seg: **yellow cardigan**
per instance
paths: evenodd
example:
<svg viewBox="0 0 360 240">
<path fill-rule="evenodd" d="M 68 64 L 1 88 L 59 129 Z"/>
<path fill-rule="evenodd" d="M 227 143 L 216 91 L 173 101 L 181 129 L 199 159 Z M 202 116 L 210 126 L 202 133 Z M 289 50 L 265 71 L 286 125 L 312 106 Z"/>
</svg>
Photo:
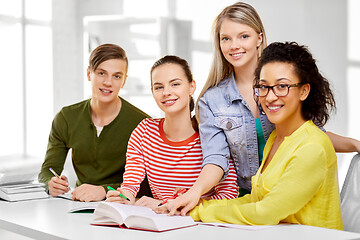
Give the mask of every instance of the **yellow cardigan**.
<svg viewBox="0 0 360 240">
<path fill-rule="evenodd" d="M 249 225 L 273 225 L 281 223 L 293 223 L 337 229 L 343 229 L 338 186 L 336 154 L 329 138 L 311 121 L 307 121 L 292 134 L 284 139 L 266 169 L 261 173 L 265 160 L 261 165 L 257 173 L 252 179 L 252 192 L 240 198 L 230 200 L 226 199 L 205 201 L 190 212 L 193 219 L 205 222 L 222 222 Z M 267 141 L 264 151 L 264 160 L 268 157 L 276 136 L 276 131 L 274 130 Z"/>
</svg>

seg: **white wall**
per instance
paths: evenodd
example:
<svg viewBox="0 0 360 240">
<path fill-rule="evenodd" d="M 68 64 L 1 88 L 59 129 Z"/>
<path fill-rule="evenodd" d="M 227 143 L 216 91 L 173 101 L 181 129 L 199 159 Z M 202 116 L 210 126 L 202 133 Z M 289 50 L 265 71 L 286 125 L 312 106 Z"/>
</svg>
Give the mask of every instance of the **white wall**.
<svg viewBox="0 0 360 240">
<path fill-rule="evenodd" d="M 53 62 L 54 66 L 53 71 L 54 77 L 53 79 L 54 83 L 53 87 L 54 95 L 54 115 L 64 106 L 83 100 L 84 85 L 83 81 L 85 77 L 83 66 L 83 20 L 84 16 L 101 15 L 122 14 L 122 0 L 57 0 L 53 0 Z"/>
<path fill-rule="evenodd" d="M 269 42 L 278 41 L 294 41 L 309 46 L 310 50 L 318 62 L 318 66 L 321 71 L 328 79 L 332 85 L 335 95 L 337 106 L 337 113 L 333 115 L 326 128 L 335 132 L 346 134 L 347 130 L 347 125 L 338 123 L 346 122 L 348 113 L 346 94 L 347 89 L 346 80 L 347 56 L 347 2 L 339 0 L 318 0 L 314 1 L 310 0 L 294 1 L 278 0 L 266 1 L 262 0 L 256 2 L 255 6 L 259 11 L 266 29 Z"/>
</svg>

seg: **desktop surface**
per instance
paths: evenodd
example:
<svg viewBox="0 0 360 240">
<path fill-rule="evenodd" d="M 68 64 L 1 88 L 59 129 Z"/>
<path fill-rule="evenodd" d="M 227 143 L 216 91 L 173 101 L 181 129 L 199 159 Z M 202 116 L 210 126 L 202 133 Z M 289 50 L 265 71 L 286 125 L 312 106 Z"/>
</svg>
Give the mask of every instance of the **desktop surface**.
<svg viewBox="0 0 360 240">
<path fill-rule="evenodd" d="M 69 213 L 69 210 L 79 207 L 87 203 L 76 202 L 59 198 L 49 198 L 36 200 L 13 202 L 0 201 L 0 228 L 33 238 L 38 239 L 110 239 L 120 237 L 123 239 L 144 239 L 148 240 L 157 239 L 172 239 L 176 240 L 193 239 L 200 239 L 213 240 L 241 237 L 241 239 L 249 239 L 253 240 L 262 239 L 291 240 L 316 239 L 338 240 L 345 239 L 360 239 L 360 234 L 349 232 L 321 228 L 301 225 L 291 225 L 276 227 L 272 227 L 256 231 L 219 227 L 201 225 L 159 233 L 154 232 L 126 229 L 115 227 L 91 226 L 93 215 L 88 213 Z"/>
</svg>

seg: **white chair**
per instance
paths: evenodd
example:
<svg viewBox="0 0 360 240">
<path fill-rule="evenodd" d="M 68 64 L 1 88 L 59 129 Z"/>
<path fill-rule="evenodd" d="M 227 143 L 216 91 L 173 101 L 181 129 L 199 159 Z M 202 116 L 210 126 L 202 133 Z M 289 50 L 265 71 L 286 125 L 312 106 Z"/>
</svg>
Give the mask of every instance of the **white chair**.
<svg viewBox="0 0 360 240">
<path fill-rule="evenodd" d="M 349 168 L 340 194 L 341 198 L 341 202 L 342 214 L 344 226 L 344 230 L 354 232 L 360 233 L 360 154 L 356 154 L 352 159 Z"/>
</svg>

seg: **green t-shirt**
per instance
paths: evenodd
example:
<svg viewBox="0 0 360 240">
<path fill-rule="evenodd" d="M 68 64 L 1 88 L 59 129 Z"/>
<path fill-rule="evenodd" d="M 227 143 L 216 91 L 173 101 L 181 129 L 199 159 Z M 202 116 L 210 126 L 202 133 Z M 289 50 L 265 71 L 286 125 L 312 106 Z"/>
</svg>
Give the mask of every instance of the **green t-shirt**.
<svg viewBox="0 0 360 240">
<path fill-rule="evenodd" d="M 96 185 L 100 185 L 105 187 L 109 185 L 116 189 L 121 184 L 125 166 L 127 146 L 128 141 L 133 130 L 143 119 L 149 116 L 122 98 L 120 98 L 122 102 L 122 107 L 117 117 L 109 124 L 105 126 L 98 138 L 96 128 L 91 119 L 90 103 L 90 99 L 65 107 L 56 115 L 53 121 L 46 153 L 45 159 L 38 177 L 40 182 L 47 184 L 54 175 L 49 171 L 50 166 L 59 174 L 63 171 L 64 163 L 69 149 L 72 149 L 72 161 L 77 178 L 76 186 L 86 183 Z"/>
<path fill-rule="evenodd" d="M 263 157 L 263 153 L 266 142 L 264 137 L 263 130 L 262 130 L 260 118 L 256 118 L 256 129 L 257 133 L 258 147 L 259 161 L 259 165 L 260 167 Z"/>
</svg>

